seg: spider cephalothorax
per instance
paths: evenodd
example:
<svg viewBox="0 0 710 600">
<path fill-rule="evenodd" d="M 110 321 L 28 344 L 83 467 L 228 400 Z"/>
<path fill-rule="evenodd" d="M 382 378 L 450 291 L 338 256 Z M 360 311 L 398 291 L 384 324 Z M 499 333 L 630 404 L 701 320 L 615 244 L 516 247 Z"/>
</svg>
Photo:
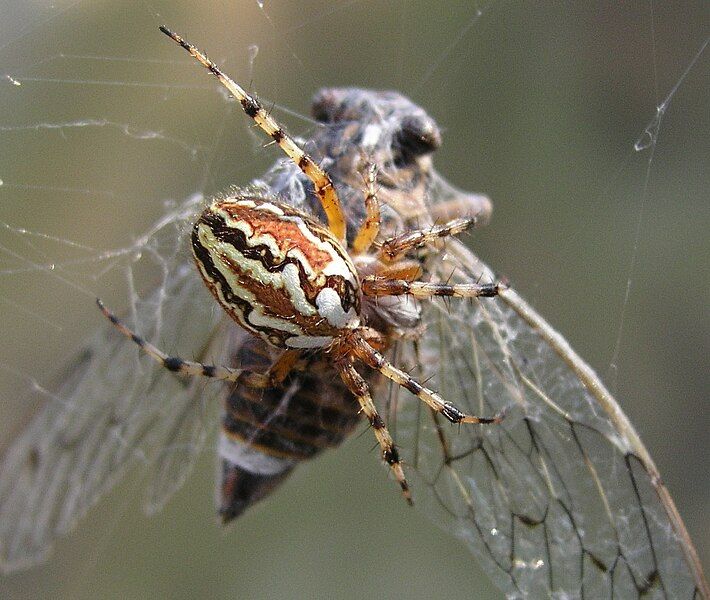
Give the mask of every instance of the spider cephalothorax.
<svg viewBox="0 0 710 600">
<path fill-rule="evenodd" d="M 355 367 L 361 363 L 406 389 L 452 423 L 498 423 L 503 416 L 479 417 L 467 414 L 389 362 L 385 355 L 394 329 L 417 325 L 417 308 L 400 311 L 394 320 L 386 316 L 392 297 L 426 299 L 437 296 L 482 297 L 498 295 L 500 284 L 463 283 L 454 285 L 417 281 L 422 269 L 415 252 L 485 221 L 490 206 L 478 199 L 464 207 L 463 217 L 394 235 L 392 226 L 382 227 L 390 216 L 417 212 L 422 186 L 433 186 L 429 154 L 441 143 L 437 127 L 424 111 L 389 91 L 370 95 L 355 89 L 321 91 L 314 104 L 315 116 L 333 127 L 322 135 L 337 166 L 338 150 L 356 142 L 366 155 L 353 155 L 346 169 L 362 174 L 360 190 L 346 178 L 336 178 L 346 194 L 360 194 L 362 199 L 348 198 L 347 207 L 359 204 L 361 210 L 346 213 L 331 176 L 302 149 L 255 99 L 219 70 L 205 55 L 172 31 L 160 29 L 209 69 L 240 103 L 246 114 L 279 145 L 308 181 L 310 198 L 319 206 L 293 207 L 271 194 L 239 193 L 212 201 L 195 222 L 192 234 L 193 256 L 204 281 L 220 305 L 242 327 L 282 352 L 266 371 L 208 365 L 168 356 L 129 330 L 99 302 L 104 313 L 118 329 L 169 370 L 184 374 L 208 376 L 236 384 L 229 398 L 220 454 L 236 467 L 224 475 L 229 503 L 221 512 L 227 521 L 281 480 L 297 461 L 338 440 L 353 426 L 351 409 L 335 406 L 345 420 L 330 433 L 322 419 L 312 424 L 296 401 L 269 408 L 266 418 L 259 417 L 273 390 L 289 383 L 291 374 L 329 365 L 356 399 L 379 441 L 383 459 L 389 464 L 408 502 L 411 496 L 394 442 L 371 397 L 369 383 Z M 360 139 L 353 140 L 349 121 L 354 116 L 371 119 L 371 127 L 359 127 Z M 376 183 L 396 189 L 381 210 Z M 251 396 L 248 389 L 261 390 L 261 398 Z M 319 397 L 314 402 L 323 404 L 333 400 Z M 467 198 L 457 197 L 457 209 Z M 327 225 L 318 220 L 317 214 L 324 215 Z M 383 177 L 377 176 L 380 161 Z M 298 397 L 305 405 L 313 401 Z"/>
</svg>

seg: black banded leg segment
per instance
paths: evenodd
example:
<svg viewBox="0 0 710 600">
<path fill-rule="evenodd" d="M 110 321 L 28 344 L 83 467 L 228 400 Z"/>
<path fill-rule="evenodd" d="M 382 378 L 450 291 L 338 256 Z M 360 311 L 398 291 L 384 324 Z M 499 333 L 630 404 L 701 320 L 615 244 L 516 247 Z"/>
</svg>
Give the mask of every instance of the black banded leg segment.
<svg viewBox="0 0 710 600">
<path fill-rule="evenodd" d="M 235 383 L 239 382 L 247 386 L 262 389 L 272 386 L 271 376 L 252 371 L 213 365 L 209 365 L 193 361 L 188 361 L 176 356 L 170 356 L 136 334 L 126 326 L 105 306 L 101 300 L 97 299 L 97 304 L 100 310 L 119 332 L 131 340 L 144 352 L 154 360 L 170 371 L 183 375 L 207 377 Z"/>
<path fill-rule="evenodd" d="M 424 299 L 435 297 L 457 297 L 462 298 L 485 297 L 496 297 L 504 286 L 501 282 L 480 284 L 476 283 L 460 284 L 453 284 L 435 283 L 416 281 L 412 282 L 404 280 L 390 279 L 377 276 L 366 276 L 362 282 L 362 290 L 365 295 L 374 297 L 381 296 L 387 296 L 410 295 L 416 298 Z"/>
<path fill-rule="evenodd" d="M 429 228 L 417 230 L 409 231 L 397 236 L 395 236 L 384 241 L 380 250 L 379 258 L 385 262 L 391 262 L 396 260 L 403 256 L 407 252 L 450 236 L 456 235 L 476 226 L 479 221 L 475 216 L 468 218 L 458 218 L 441 225 L 435 225 Z"/>
<path fill-rule="evenodd" d="M 356 397 L 374 432 L 381 449 L 383 459 L 390 467 L 402 490 L 403 496 L 408 503 L 412 505 L 412 497 L 402 467 L 397 449 L 389 432 L 384 422 L 379 414 L 370 394 L 369 388 L 366 382 L 350 363 L 341 363 L 336 366 L 345 384 Z"/>
<path fill-rule="evenodd" d="M 259 101 L 248 93 L 240 86 L 220 70 L 207 56 L 181 37 L 164 26 L 159 26 L 160 30 L 183 48 L 214 75 L 218 80 L 240 103 L 244 111 L 267 135 L 271 137 L 313 183 L 315 192 L 320 200 L 328 221 L 329 230 L 341 241 L 345 241 L 346 223 L 341 204 L 331 180 L 327 173 L 307 154 L 296 143 L 261 105 Z"/>
<path fill-rule="evenodd" d="M 501 423 L 505 415 L 501 413 L 492 417 L 481 417 L 467 414 L 451 403 L 446 401 L 438 394 L 422 385 L 408 374 L 392 365 L 387 359 L 362 338 L 355 348 L 355 355 L 366 364 L 397 384 L 406 389 L 426 404 L 436 412 L 441 414 L 452 423 L 495 424 Z"/>
</svg>

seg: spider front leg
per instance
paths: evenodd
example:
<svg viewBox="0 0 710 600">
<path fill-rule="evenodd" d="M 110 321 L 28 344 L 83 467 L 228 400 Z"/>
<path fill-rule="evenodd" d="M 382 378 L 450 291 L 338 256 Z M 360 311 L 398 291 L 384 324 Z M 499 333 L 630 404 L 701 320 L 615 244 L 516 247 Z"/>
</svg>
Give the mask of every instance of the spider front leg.
<svg viewBox="0 0 710 600">
<path fill-rule="evenodd" d="M 348 389 L 355 395 L 374 432 L 381 449 L 383 459 L 390 467 L 401 488 L 405 500 L 411 505 L 412 499 L 408 484 L 405 477 L 396 447 L 391 436 L 372 399 L 367 383 L 351 364 L 346 362 L 335 365 Z"/>
<path fill-rule="evenodd" d="M 379 233 L 381 216 L 376 186 L 376 168 L 374 164 L 369 164 L 366 170 L 364 177 L 366 186 L 365 207 L 366 212 L 365 219 L 360 227 L 352 244 L 352 253 L 358 255 L 366 253 L 370 248 Z"/>
<path fill-rule="evenodd" d="M 476 216 L 465 218 L 458 218 L 441 225 L 435 225 L 429 228 L 409 231 L 385 240 L 380 249 L 378 258 L 386 263 L 398 260 L 409 251 L 434 242 L 440 239 L 458 234 L 475 227 L 480 222 Z"/>
<path fill-rule="evenodd" d="M 185 360 L 179 357 L 168 355 L 136 334 L 126 326 L 105 306 L 101 300 L 97 299 L 97 305 L 106 318 L 125 336 L 130 339 L 142 350 L 154 360 L 170 371 L 180 374 L 192 376 L 201 376 L 235 383 L 239 382 L 248 386 L 261 389 L 274 386 L 273 375 L 260 373 L 244 369 L 239 369 L 205 364 L 198 362 Z M 287 360 L 292 360 L 291 355 Z"/>
<path fill-rule="evenodd" d="M 207 56 L 181 37 L 164 26 L 159 26 L 160 30 L 183 48 L 201 64 L 209 70 L 218 80 L 240 103 L 244 111 L 266 134 L 270 136 L 312 182 L 327 218 L 329 229 L 339 240 L 344 241 L 346 233 L 346 221 L 340 201 L 329 175 L 298 145 L 263 107 L 258 100 L 249 94 L 240 86 L 218 68 Z"/>
<path fill-rule="evenodd" d="M 504 283 L 498 282 L 481 284 L 477 283 L 455 284 L 436 283 L 395 279 L 374 275 L 363 278 L 361 289 L 365 295 L 373 297 L 409 295 L 421 299 L 436 297 L 457 297 L 462 298 L 485 297 L 495 297 L 506 287 Z"/>
</svg>

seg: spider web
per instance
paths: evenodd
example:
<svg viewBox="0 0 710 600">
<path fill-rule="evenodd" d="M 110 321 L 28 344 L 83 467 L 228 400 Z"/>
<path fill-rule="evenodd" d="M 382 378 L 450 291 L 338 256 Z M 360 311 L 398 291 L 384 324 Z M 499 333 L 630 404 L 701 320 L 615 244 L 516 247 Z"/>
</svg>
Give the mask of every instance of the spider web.
<svg viewBox="0 0 710 600">
<path fill-rule="evenodd" d="M 164 21 L 204 48 L 236 78 L 280 105 L 274 109 L 294 133 L 308 137 L 307 99 L 318 87 L 334 84 L 398 89 L 425 107 L 445 129 L 445 143 L 435 160 L 441 171 L 462 187 L 491 194 L 495 208 L 493 225 L 470 240 L 479 255 L 514 284 L 606 379 L 648 446 L 707 565 L 707 419 L 701 407 L 707 385 L 708 281 L 701 258 L 707 251 L 707 101 L 707 10 L 688 2 L 668 7 L 646 2 L 622 9 L 602 2 L 572 8 L 453 3 L 445 15 L 425 3 L 306 2 L 293 9 L 266 2 L 242 2 L 197 15 L 188 3 L 140 2 L 127 7 L 74 1 L 49 4 L 16 3 L 4 9 L 0 30 L 0 138 L 0 299 L 3 317 L 1 443 L 11 439 L 35 408 L 25 401 L 36 390 L 53 402 L 52 375 L 102 322 L 92 302 L 98 294 L 112 307 L 130 312 L 155 288 L 168 292 L 160 276 L 174 265 L 181 241 L 178 230 L 154 236 L 154 226 L 196 195 L 207 196 L 257 177 L 276 156 L 208 78 L 157 34 L 156 26 Z M 289 554 L 286 572 L 310 572 L 293 554 L 293 540 L 276 549 L 259 538 L 280 540 L 298 505 L 322 507 L 319 518 L 299 513 L 315 553 L 331 538 L 335 521 L 343 544 L 332 551 L 332 573 L 298 580 L 313 594 L 345 594 L 342 581 L 359 580 L 361 595 L 390 584 L 393 592 L 413 586 L 419 596 L 481 597 L 482 576 L 463 549 L 408 513 L 377 470 L 367 434 L 336 455 L 318 462 L 243 526 L 217 542 L 211 520 L 210 447 L 194 484 L 156 524 L 146 523 L 131 503 L 134 487 L 110 497 L 92 517 L 100 536 L 77 541 L 77 557 L 57 557 L 55 567 L 0 583 L 10 596 L 91 594 L 91 581 L 109 582 L 130 575 L 135 596 L 174 594 L 175 582 L 141 574 L 145 558 L 137 550 L 144 544 L 156 553 L 175 546 L 162 529 L 182 523 L 177 535 L 204 542 L 184 580 L 200 589 L 241 589 L 243 595 L 275 596 L 289 581 L 250 588 L 244 581 L 262 562 L 245 557 Z M 189 340 L 173 340 L 164 322 L 152 338 L 189 357 L 197 351 Z M 348 572 L 335 559 L 351 554 L 358 546 L 359 569 Z M 173 556 L 172 573 L 191 560 L 189 553 Z M 395 558 L 399 575 L 392 580 L 383 566 Z M 79 572 L 76 582 L 59 584 L 68 570 Z M 124 557 L 114 574 L 104 574 L 105 565 Z M 265 531 L 274 514 L 280 529 Z M 305 498 L 309 481 L 318 492 Z M 230 581 L 222 575 L 241 565 Z M 95 563 L 85 558 L 98 547 Z M 148 562 L 161 571 L 168 563 Z"/>
</svg>

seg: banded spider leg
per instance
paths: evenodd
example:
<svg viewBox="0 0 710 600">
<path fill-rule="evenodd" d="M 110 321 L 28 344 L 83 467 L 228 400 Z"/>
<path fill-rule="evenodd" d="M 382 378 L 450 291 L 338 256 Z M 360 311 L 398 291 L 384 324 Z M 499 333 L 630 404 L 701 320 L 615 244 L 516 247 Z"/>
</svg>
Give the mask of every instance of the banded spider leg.
<svg viewBox="0 0 710 600">
<path fill-rule="evenodd" d="M 169 355 L 146 340 L 127 327 L 98 297 L 95 301 L 102 313 L 120 333 L 132 341 L 147 355 L 163 367 L 170 371 L 181 375 L 192 376 L 200 376 L 233 383 L 239 383 L 258 389 L 262 389 L 279 385 L 286 377 L 297 361 L 299 355 L 292 351 L 286 351 L 272 366 L 266 374 L 245 369 L 206 364 L 196 361 L 192 361 Z"/>
<path fill-rule="evenodd" d="M 330 177 L 285 131 L 262 106 L 258 99 L 250 95 L 238 84 L 225 74 L 204 54 L 180 36 L 164 26 L 159 26 L 160 30 L 183 48 L 201 64 L 209 70 L 219 81 L 240 103 L 244 111 L 266 134 L 270 136 L 313 183 L 315 192 L 321 203 L 328 221 L 329 228 L 340 242 L 345 240 L 346 222 L 341 203 Z"/>
</svg>

